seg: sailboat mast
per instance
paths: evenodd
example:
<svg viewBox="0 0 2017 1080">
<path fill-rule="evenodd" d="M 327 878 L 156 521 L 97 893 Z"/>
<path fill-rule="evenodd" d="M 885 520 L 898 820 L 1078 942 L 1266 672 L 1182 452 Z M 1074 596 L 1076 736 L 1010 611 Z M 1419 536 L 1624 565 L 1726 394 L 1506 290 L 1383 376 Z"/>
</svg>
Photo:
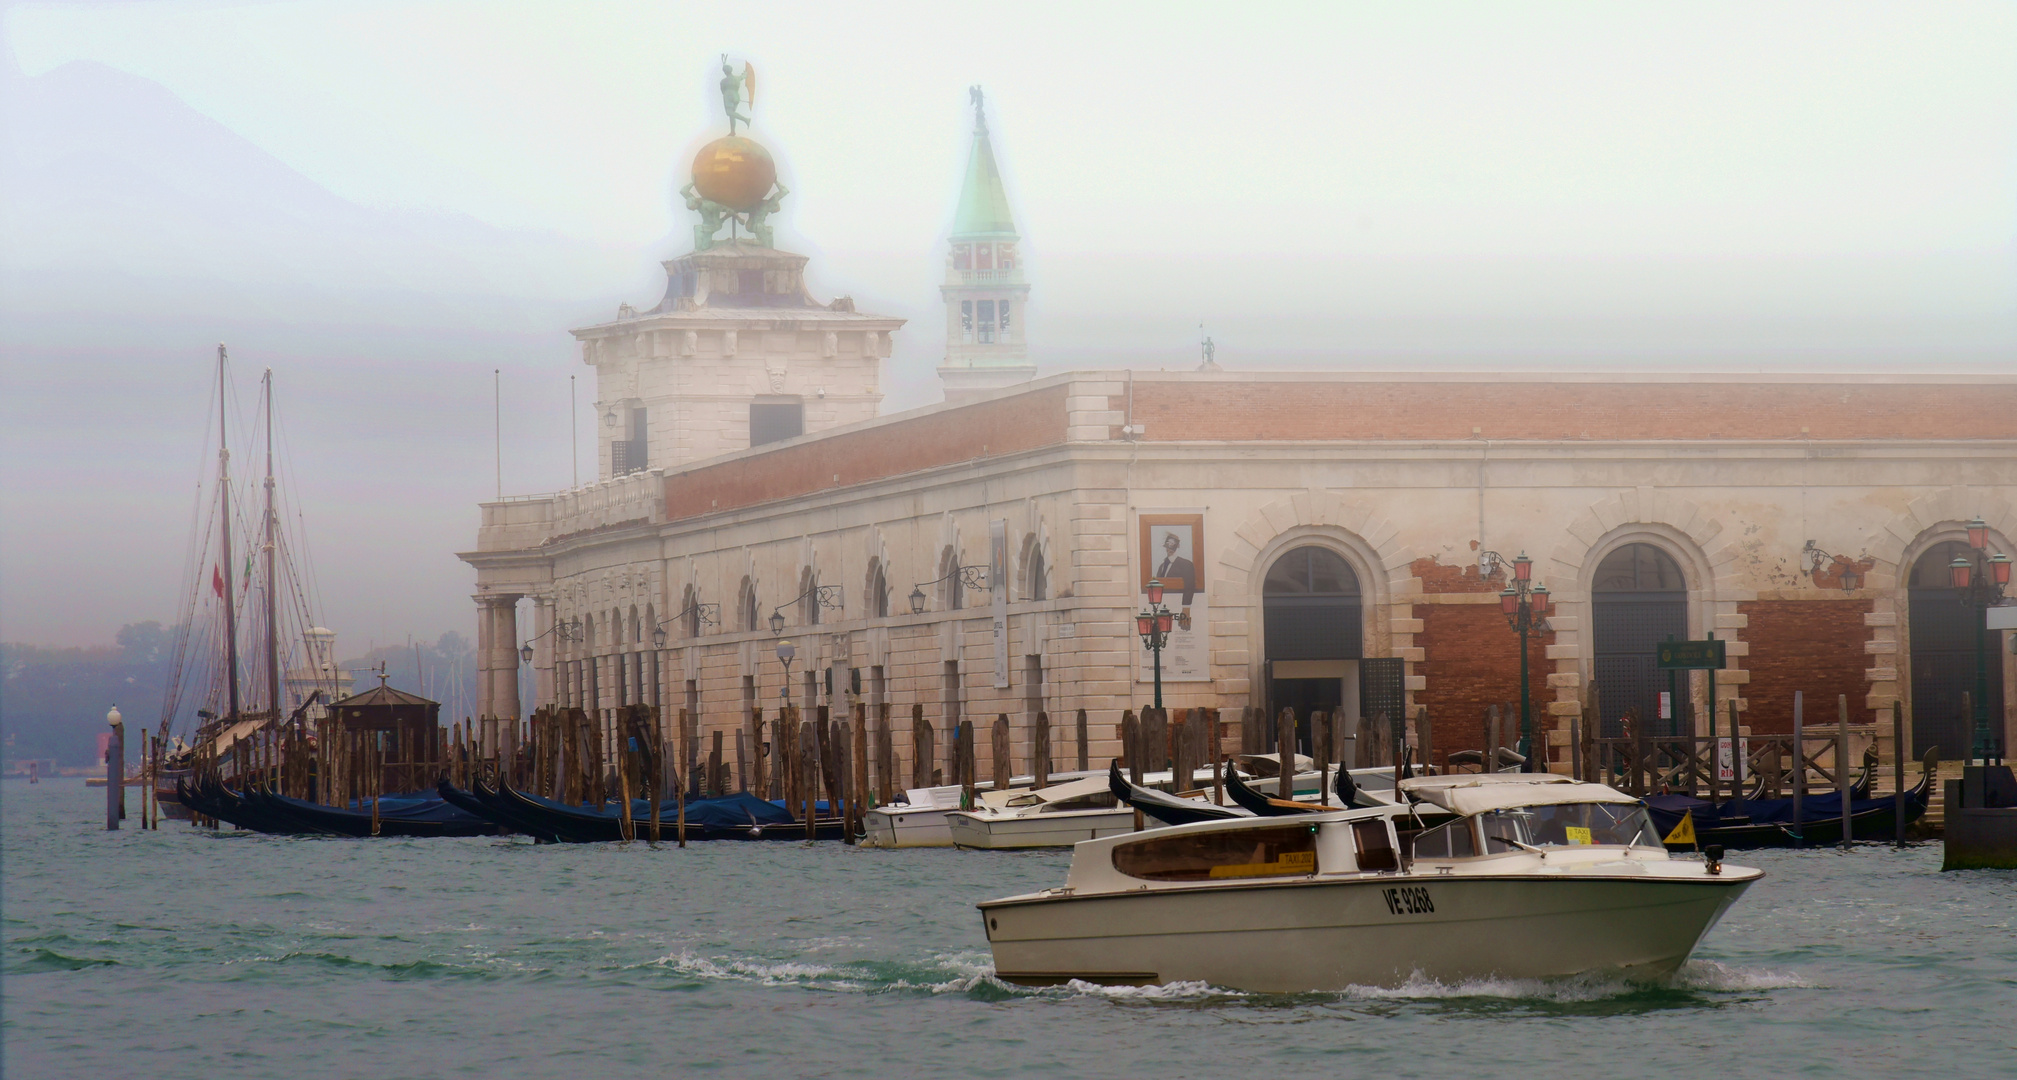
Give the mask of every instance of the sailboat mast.
<svg viewBox="0 0 2017 1080">
<path fill-rule="evenodd" d="M 233 580 L 235 576 L 232 562 L 229 454 L 225 428 L 226 414 L 226 348 L 220 343 L 218 351 L 219 425 L 220 444 L 219 455 L 219 489 L 221 510 L 222 563 L 219 573 L 222 583 L 227 663 L 228 713 L 229 721 L 235 721 L 240 711 L 238 676 L 239 669 Z"/>
<path fill-rule="evenodd" d="M 265 437 L 265 505 L 264 538 L 266 603 L 265 608 L 266 661 L 269 697 L 276 726 L 283 714 L 283 689 L 280 676 L 277 617 L 278 603 L 276 587 L 277 537 L 277 516 L 275 482 L 273 470 L 273 429 L 272 374 L 269 367 L 263 377 Z"/>
</svg>

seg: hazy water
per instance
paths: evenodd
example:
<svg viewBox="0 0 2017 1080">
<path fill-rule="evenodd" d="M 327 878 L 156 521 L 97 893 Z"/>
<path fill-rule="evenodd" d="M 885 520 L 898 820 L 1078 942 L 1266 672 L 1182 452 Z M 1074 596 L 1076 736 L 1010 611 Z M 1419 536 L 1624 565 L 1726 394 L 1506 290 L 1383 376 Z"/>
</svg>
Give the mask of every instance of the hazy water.
<svg viewBox="0 0 2017 1080">
<path fill-rule="evenodd" d="M 1674 984 L 1487 983 L 1297 996 L 1246 995 L 1205 988 L 1020 990 L 995 982 L 973 901 L 1060 882 L 1068 855 L 864 850 L 833 845 L 537 846 L 523 840 L 301 840 L 165 826 L 160 832 L 102 832 L 102 794 L 69 780 L 4 784 L 4 1066 L 7 1077 L 121 1075 L 156 1077 L 622 1077 L 708 1074 L 738 1076 L 1325 1076 L 1602 1077 L 1647 1075 L 2010 1076 L 2017 1059 L 2017 873 L 1938 873 L 1939 847 L 1744 855 L 1770 873 L 1730 914 Z"/>
</svg>

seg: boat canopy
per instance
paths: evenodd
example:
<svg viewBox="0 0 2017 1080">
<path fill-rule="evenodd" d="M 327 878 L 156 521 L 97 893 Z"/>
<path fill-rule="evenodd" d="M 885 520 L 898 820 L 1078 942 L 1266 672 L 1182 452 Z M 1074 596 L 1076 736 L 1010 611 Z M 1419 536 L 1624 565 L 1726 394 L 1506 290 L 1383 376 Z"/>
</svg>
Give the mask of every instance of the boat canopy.
<svg viewBox="0 0 2017 1080">
<path fill-rule="evenodd" d="M 1061 802 L 1109 792 L 1108 780 L 1104 777 L 1095 777 L 1058 784 L 1046 788 L 1017 792 L 1001 805 L 1011 809 Z"/>
<path fill-rule="evenodd" d="M 1584 803 L 1639 803 L 1638 799 L 1606 785 L 1577 781 L 1569 777 L 1550 774 L 1486 773 L 1446 775 L 1410 778 L 1401 782 L 1400 791 L 1413 799 L 1428 802 L 1460 815 L 1469 816 L 1495 810 L 1519 807 Z"/>
</svg>

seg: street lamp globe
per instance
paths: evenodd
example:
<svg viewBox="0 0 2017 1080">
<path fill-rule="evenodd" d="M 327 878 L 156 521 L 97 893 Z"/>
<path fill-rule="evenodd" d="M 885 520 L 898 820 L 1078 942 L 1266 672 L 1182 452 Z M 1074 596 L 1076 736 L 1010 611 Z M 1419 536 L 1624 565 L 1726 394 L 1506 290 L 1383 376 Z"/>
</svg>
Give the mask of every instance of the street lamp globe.
<svg viewBox="0 0 2017 1080">
<path fill-rule="evenodd" d="M 776 655 L 780 661 L 789 664 L 795 657 L 795 645 L 790 639 L 784 639 L 779 641 L 776 647 Z"/>
<path fill-rule="evenodd" d="M 1994 583 L 1999 586 L 2008 586 L 2011 580 L 2012 560 L 2006 555 L 1999 553 L 1989 559 L 1991 573 Z"/>
<path fill-rule="evenodd" d="M 1972 572 L 1972 565 L 1968 559 L 1958 557 L 1950 563 L 1950 579 L 1952 587 L 1963 590 L 1969 586 Z"/>
<path fill-rule="evenodd" d="M 1146 590 L 1148 602 L 1152 607 L 1162 604 L 1165 590 L 1160 580 L 1152 579 Z"/>
<path fill-rule="evenodd" d="M 1154 616 L 1147 614 L 1137 615 L 1136 621 L 1138 634 L 1146 641 L 1151 637 L 1154 627 Z"/>
<path fill-rule="evenodd" d="M 1969 521 L 1966 526 L 1966 530 L 1969 546 L 1977 550 L 1983 550 L 1987 547 L 1988 535 L 1988 525 L 1986 521 L 1978 517 Z"/>
<path fill-rule="evenodd" d="M 1536 617 L 1545 616 L 1549 610 L 1550 602 L 1550 595 L 1548 589 L 1543 585 L 1536 584 L 1530 592 L 1530 602 L 1533 613 Z"/>
<path fill-rule="evenodd" d="M 1516 581 L 1523 582 L 1530 580 L 1532 569 L 1532 560 L 1523 552 L 1513 560 L 1514 576 Z"/>
<path fill-rule="evenodd" d="M 1506 589 L 1499 594 L 1502 613 L 1509 617 L 1517 613 L 1519 594 L 1515 589 Z"/>
</svg>

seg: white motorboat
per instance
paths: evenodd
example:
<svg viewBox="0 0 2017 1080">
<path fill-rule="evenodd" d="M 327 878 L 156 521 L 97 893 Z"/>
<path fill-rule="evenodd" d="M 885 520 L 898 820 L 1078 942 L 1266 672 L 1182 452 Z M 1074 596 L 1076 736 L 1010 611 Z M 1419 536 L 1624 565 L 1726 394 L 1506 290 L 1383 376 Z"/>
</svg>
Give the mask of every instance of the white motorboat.
<svg viewBox="0 0 2017 1080">
<path fill-rule="evenodd" d="M 1014 794 L 1000 805 L 984 804 L 968 811 L 954 811 L 944 815 L 954 846 L 990 850 L 1072 846 L 1077 842 L 1134 831 L 1135 811 L 1118 803 L 1104 777 L 1094 777 Z"/>
<path fill-rule="evenodd" d="M 871 808 L 863 813 L 861 844 L 871 847 L 894 848 L 953 846 L 953 841 L 945 816 L 960 809 L 963 789 L 957 784 L 929 788 L 908 789 L 901 802 Z M 981 807 L 998 807 L 1031 790 L 1035 779 L 1031 776 L 1012 777 L 1010 788 L 995 792 L 990 781 L 977 785 L 974 798 Z M 1052 775 L 1053 784 L 1101 774 L 1074 771 Z"/>
<path fill-rule="evenodd" d="M 979 904 L 1000 979 L 1033 986 L 1070 981 L 1134 985 L 1192 981 L 1258 992 L 1299 992 L 1400 984 L 1416 976 L 1447 983 L 1482 977 L 1549 977 L 1608 971 L 1643 979 L 1665 976 L 1679 967 L 1724 912 L 1763 873 L 1756 869 L 1669 857 L 1639 801 L 1612 788 L 1548 774 L 1473 774 L 1404 779 L 1402 804 L 1298 816 L 1210 821 L 1080 842 L 1064 886 Z"/>
<path fill-rule="evenodd" d="M 952 839 L 946 820 L 947 813 L 959 809 L 963 789 L 958 784 L 937 787 L 907 790 L 904 802 L 871 808 L 863 814 L 863 846 L 888 848 L 952 846 Z"/>
</svg>

